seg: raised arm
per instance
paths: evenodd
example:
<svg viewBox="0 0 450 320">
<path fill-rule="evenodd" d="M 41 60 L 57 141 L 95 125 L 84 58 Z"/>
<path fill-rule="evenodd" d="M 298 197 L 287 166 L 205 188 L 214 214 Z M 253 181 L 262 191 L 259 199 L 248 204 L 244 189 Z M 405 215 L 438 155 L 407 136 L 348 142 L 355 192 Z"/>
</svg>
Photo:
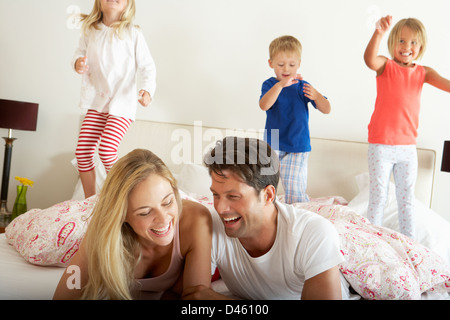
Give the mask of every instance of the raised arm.
<svg viewBox="0 0 450 320">
<path fill-rule="evenodd" d="M 379 76 L 384 70 L 387 59 L 386 57 L 378 55 L 381 41 L 384 35 L 389 29 L 392 23 L 392 16 L 386 16 L 380 20 L 378 25 L 365 51 L 364 56 L 364 60 L 367 66 L 372 70 L 376 71 Z"/>
</svg>

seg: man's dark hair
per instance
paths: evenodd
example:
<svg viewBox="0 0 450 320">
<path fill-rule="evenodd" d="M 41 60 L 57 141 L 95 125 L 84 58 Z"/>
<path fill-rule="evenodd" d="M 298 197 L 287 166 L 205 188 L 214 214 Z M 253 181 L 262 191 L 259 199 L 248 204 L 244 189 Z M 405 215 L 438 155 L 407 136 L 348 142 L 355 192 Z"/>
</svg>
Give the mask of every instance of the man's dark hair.
<svg viewBox="0 0 450 320">
<path fill-rule="evenodd" d="M 265 142 L 261 140 L 252 138 L 229 137 L 225 137 L 222 141 L 217 141 L 216 146 L 207 153 L 204 158 L 204 162 L 209 171 L 210 175 L 214 173 L 220 176 L 224 176 L 223 171 L 228 170 L 232 172 L 242 179 L 246 184 L 254 188 L 258 195 L 267 185 L 273 185 L 277 189 L 279 178 L 279 160 L 275 151 Z"/>
</svg>

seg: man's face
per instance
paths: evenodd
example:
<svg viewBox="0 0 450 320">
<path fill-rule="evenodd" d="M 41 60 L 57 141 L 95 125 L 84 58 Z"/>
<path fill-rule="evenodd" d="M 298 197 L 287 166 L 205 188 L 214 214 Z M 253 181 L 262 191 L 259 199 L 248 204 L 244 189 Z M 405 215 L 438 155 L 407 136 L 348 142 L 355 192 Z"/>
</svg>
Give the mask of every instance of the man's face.
<svg viewBox="0 0 450 320">
<path fill-rule="evenodd" d="M 214 197 L 214 206 L 220 217 L 224 225 L 226 233 L 229 237 L 234 237 L 242 239 L 249 239 L 260 236 L 260 233 L 265 222 L 264 213 L 263 191 L 258 195 L 255 189 L 242 181 L 239 177 L 229 170 L 222 171 L 224 176 L 217 175 L 215 172 L 211 173 L 212 182 L 211 186 L 211 190 Z"/>
</svg>

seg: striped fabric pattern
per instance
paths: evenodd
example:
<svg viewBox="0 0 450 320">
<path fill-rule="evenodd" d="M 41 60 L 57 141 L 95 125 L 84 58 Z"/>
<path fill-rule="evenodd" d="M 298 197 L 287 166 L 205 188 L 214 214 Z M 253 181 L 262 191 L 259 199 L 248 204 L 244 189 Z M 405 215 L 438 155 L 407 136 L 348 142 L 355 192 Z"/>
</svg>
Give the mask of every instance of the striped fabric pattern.
<svg viewBox="0 0 450 320">
<path fill-rule="evenodd" d="M 118 159 L 118 148 L 123 138 L 132 122 L 132 120 L 111 115 L 107 113 L 100 113 L 94 110 L 88 110 L 81 126 L 76 152 L 77 163 L 79 172 L 85 172 L 93 170 L 95 166 L 93 158 L 94 154 L 98 146 L 98 151 L 99 157 L 105 168 L 107 173 Z"/>
<path fill-rule="evenodd" d="M 279 151 L 280 165 L 280 175 L 285 191 L 285 202 L 289 204 L 301 202 L 309 202 L 309 197 L 306 192 L 307 184 L 307 173 L 309 152 L 299 153 L 290 153 Z"/>
</svg>

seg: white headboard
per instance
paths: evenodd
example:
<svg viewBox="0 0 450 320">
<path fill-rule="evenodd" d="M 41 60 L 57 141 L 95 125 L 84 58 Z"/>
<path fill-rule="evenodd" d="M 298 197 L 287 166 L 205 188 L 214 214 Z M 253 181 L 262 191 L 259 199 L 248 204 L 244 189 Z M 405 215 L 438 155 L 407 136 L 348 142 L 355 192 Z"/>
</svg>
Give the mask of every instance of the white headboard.
<svg viewBox="0 0 450 320">
<path fill-rule="evenodd" d="M 202 164 L 203 155 L 208 150 L 219 140 L 226 136 L 236 135 L 234 136 L 262 138 L 264 131 L 215 128 L 202 126 L 201 120 L 190 125 L 137 120 L 132 124 L 119 149 L 119 157 L 136 148 L 146 148 L 158 155 L 176 174 L 184 163 L 191 163 Z M 349 201 L 359 192 L 354 178 L 359 174 L 368 172 L 367 159 L 368 143 L 311 138 L 312 150 L 309 158 L 308 175 L 308 193 L 311 197 L 334 196 L 342 196 Z M 418 149 L 419 169 L 416 187 L 416 197 L 421 201 L 431 207 L 435 168 L 436 154 L 433 150 Z"/>
</svg>

